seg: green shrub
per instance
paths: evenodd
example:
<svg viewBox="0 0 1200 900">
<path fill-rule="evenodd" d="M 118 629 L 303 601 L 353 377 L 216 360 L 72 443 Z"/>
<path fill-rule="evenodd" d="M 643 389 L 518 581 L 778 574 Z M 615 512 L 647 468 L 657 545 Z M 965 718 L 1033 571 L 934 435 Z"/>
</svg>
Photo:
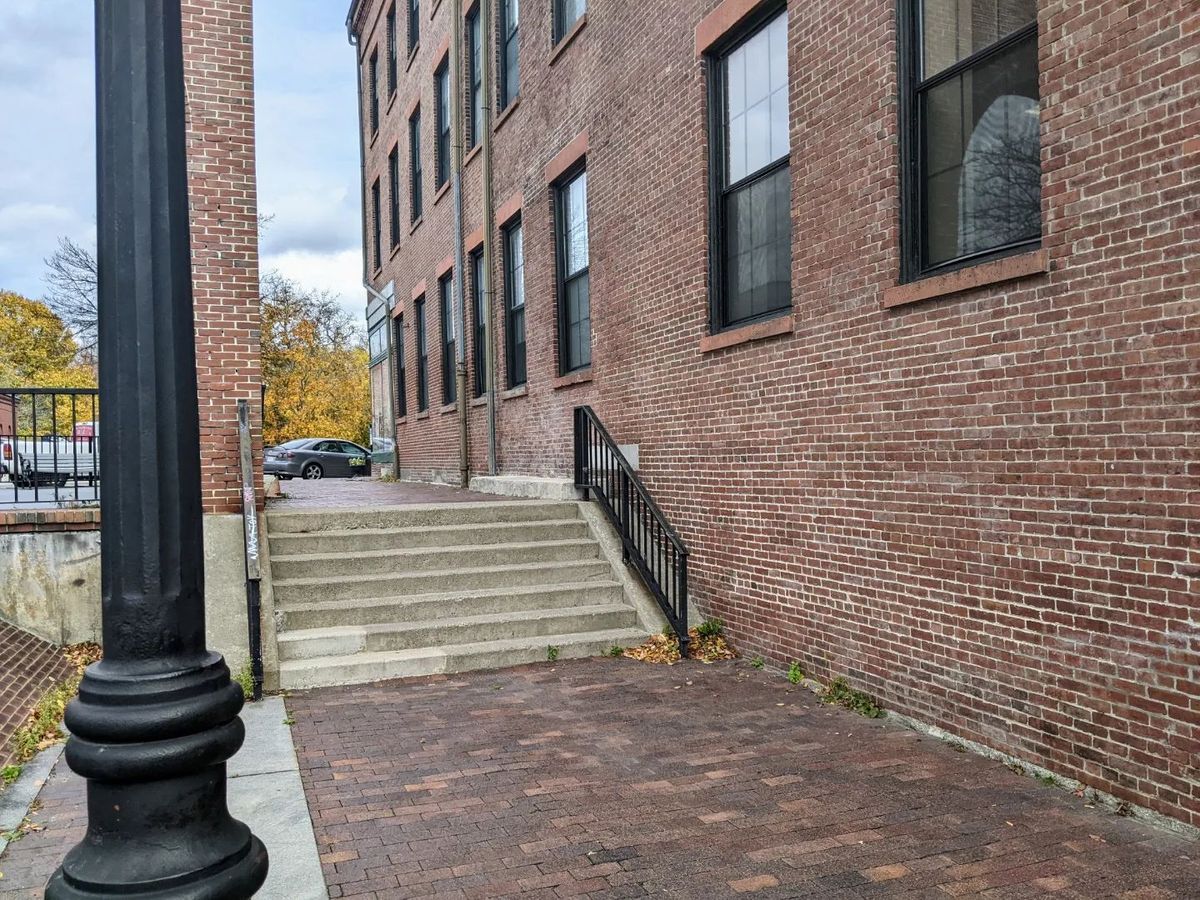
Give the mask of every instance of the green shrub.
<svg viewBox="0 0 1200 900">
<path fill-rule="evenodd" d="M 804 673 L 798 661 L 793 661 L 789 667 L 786 678 L 793 684 L 798 684 L 804 679 Z"/>
<path fill-rule="evenodd" d="M 757 670 L 761 670 L 765 667 L 765 662 L 764 658 L 760 656 L 755 656 L 751 661 L 751 666 Z"/>
<path fill-rule="evenodd" d="M 547 657 L 548 661 L 553 662 L 559 658 L 560 648 L 554 645 L 550 645 L 547 649 Z"/>
<path fill-rule="evenodd" d="M 723 631 L 723 624 L 721 620 L 709 617 L 705 619 L 696 629 L 698 634 L 702 637 L 713 637 L 721 635 Z"/>
</svg>

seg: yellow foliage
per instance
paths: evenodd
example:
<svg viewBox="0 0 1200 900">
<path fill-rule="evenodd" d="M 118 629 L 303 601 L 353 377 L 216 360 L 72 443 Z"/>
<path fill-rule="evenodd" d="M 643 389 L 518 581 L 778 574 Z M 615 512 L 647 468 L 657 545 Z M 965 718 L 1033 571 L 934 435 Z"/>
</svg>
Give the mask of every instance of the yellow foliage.
<svg viewBox="0 0 1200 900">
<path fill-rule="evenodd" d="M 95 372 L 91 366 L 77 362 L 78 347 L 68 328 L 45 304 L 11 292 L 0 291 L 0 387 L 87 388 L 96 386 Z M 91 398 L 73 401 L 68 395 L 56 398 L 53 416 L 49 396 L 37 400 L 38 434 L 70 434 L 72 419 L 84 422 L 97 418 Z M 32 410 L 26 401 L 18 428 L 24 431 L 32 430 Z"/>
<path fill-rule="evenodd" d="M 284 279 L 269 277 L 264 280 L 262 302 L 262 361 L 266 391 L 264 405 L 264 440 L 267 446 L 302 437 L 323 437 L 340 438 L 366 444 L 369 438 L 370 410 L 368 355 L 345 313 L 329 298 L 304 292 Z"/>
</svg>

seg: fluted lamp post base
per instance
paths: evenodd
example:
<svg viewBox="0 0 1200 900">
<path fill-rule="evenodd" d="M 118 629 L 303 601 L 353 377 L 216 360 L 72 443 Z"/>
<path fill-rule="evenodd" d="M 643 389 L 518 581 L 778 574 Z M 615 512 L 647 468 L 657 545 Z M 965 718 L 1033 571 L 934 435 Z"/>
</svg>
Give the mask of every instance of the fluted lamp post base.
<svg viewBox="0 0 1200 900">
<path fill-rule="evenodd" d="M 164 672 L 130 672 L 129 667 L 102 661 L 89 668 L 66 722 L 74 734 L 66 752 L 71 769 L 89 779 L 87 838 L 70 852 L 46 888 L 50 900 L 78 900 L 119 896 L 188 898 L 194 900 L 250 897 L 261 887 L 267 872 L 267 852 L 260 840 L 227 813 L 225 764 L 244 740 L 244 727 L 237 715 L 244 702 L 240 686 L 230 682 L 228 668 L 219 655 L 210 653 L 190 667 Z"/>
</svg>

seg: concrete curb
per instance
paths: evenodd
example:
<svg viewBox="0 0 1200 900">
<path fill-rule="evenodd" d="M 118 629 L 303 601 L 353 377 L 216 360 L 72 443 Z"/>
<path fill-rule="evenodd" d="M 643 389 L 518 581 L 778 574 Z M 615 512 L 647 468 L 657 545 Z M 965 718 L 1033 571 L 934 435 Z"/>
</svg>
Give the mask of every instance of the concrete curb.
<svg viewBox="0 0 1200 900">
<path fill-rule="evenodd" d="M 60 743 L 44 750 L 23 766 L 21 774 L 16 781 L 7 788 L 0 792 L 0 853 L 2 855 L 10 842 L 2 836 L 20 827 L 63 751 L 64 745 Z"/>
<path fill-rule="evenodd" d="M 255 896 L 261 900 L 329 900 L 289 725 L 285 724 L 288 714 L 282 697 L 268 697 L 259 703 L 247 705 L 240 714 L 246 726 L 246 740 L 240 751 L 228 764 L 228 800 L 231 813 L 250 827 L 266 846 L 270 857 L 270 871 L 265 885 Z"/>
</svg>

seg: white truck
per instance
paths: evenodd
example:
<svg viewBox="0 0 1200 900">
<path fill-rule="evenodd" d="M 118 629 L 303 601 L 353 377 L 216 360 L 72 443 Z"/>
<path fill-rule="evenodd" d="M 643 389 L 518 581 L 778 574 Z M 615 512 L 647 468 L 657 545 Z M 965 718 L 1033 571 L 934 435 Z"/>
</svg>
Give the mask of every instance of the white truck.
<svg viewBox="0 0 1200 900">
<path fill-rule="evenodd" d="M 35 438 L 0 436 L 0 475 L 22 487 L 47 486 L 63 487 L 71 480 L 94 484 L 98 475 L 96 446 L 97 437 L 93 435 L 80 435 L 78 429 L 73 437 L 42 435 Z"/>
</svg>

